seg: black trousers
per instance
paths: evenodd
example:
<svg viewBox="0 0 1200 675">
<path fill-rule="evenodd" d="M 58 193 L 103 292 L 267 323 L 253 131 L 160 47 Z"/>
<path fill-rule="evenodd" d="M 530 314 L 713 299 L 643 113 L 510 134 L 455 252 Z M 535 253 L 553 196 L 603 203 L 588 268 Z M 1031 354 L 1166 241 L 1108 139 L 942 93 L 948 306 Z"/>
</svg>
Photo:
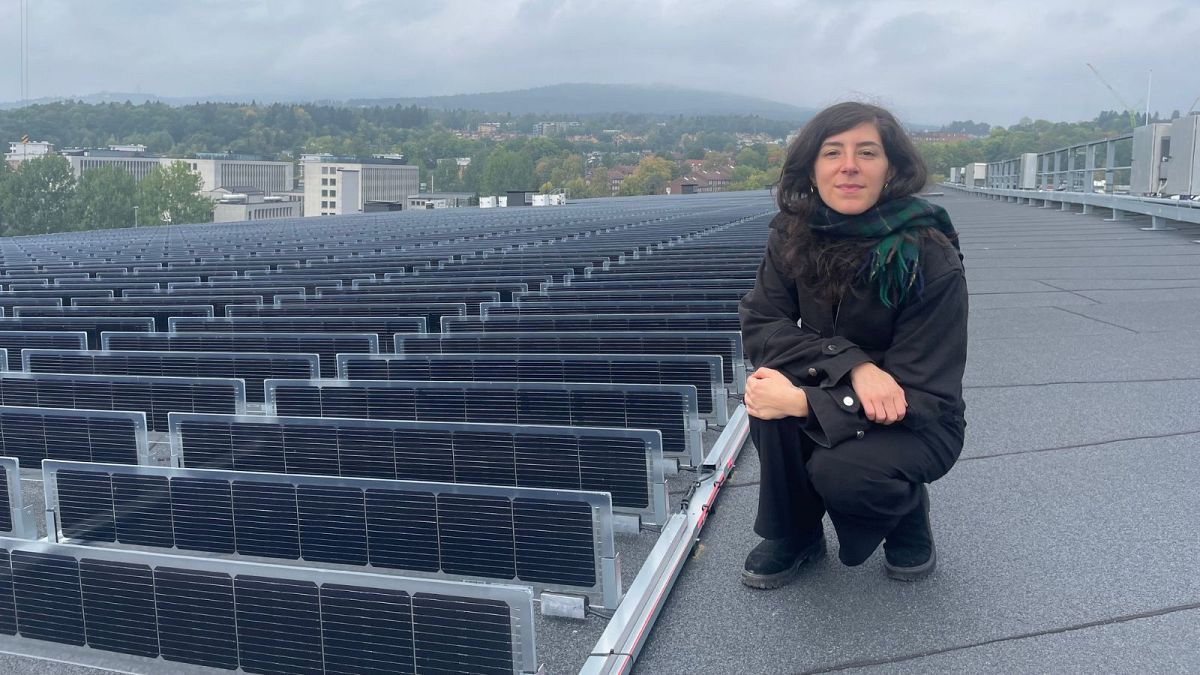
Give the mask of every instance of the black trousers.
<svg viewBox="0 0 1200 675">
<path fill-rule="evenodd" d="M 840 544 L 840 559 L 849 566 L 865 562 L 902 517 L 919 505 L 919 486 L 942 477 L 953 465 L 962 449 L 962 437 L 949 432 L 946 438 L 920 436 L 901 426 L 874 426 L 862 439 L 851 439 L 828 449 L 817 445 L 802 431 L 803 419 L 792 417 L 769 421 L 750 417 L 750 436 L 760 455 L 761 479 L 755 532 L 767 540 L 809 533 L 821 525 L 823 515 L 828 512 Z"/>
</svg>

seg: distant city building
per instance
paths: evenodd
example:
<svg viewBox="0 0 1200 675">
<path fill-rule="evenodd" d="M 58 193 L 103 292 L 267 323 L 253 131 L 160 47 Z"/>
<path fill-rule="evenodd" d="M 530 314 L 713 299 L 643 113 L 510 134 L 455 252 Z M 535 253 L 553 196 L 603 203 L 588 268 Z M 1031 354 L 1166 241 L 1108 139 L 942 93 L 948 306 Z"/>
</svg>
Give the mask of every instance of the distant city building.
<svg viewBox="0 0 1200 675">
<path fill-rule="evenodd" d="M 534 124 L 534 135 L 546 136 L 565 135 L 572 128 L 582 126 L 582 123 L 577 121 L 573 122 L 563 122 L 539 122 Z"/>
<path fill-rule="evenodd" d="M 128 171 L 139 183 L 157 166 L 167 167 L 177 161 L 184 163 L 201 178 L 200 194 L 213 199 L 221 198 L 218 189 L 231 186 L 250 186 L 269 195 L 293 189 L 292 162 L 268 161 L 251 156 L 213 153 L 200 153 L 194 158 L 180 158 L 164 157 L 147 152 L 145 145 L 113 145 L 105 149 L 76 148 L 63 150 L 62 154 L 67 158 L 77 179 L 89 170 L 103 166 L 116 166 Z"/>
<path fill-rule="evenodd" d="M 919 132 L 911 133 L 910 136 L 914 142 L 918 143 L 927 142 L 945 142 L 966 141 L 978 138 L 978 136 L 960 132 L 933 131 L 931 132 Z"/>
<path fill-rule="evenodd" d="M 214 205 L 214 222 L 234 222 L 275 218 L 294 218 L 303 216 L 303 201 L 293 195 L 268 195 L 252 186 L 231 186 L 212 191 L 217 200 Z"/>
<path fill-rule="evenodd" d="M 5 161 L 15 168 L 19 163 L 26 160 L 44 156 L 52 153 L 53 147 L 52 143 L 41 141 L 29 141 L 27 136 L 18 141 L 9 143 L 10 148 L 8 152 L 5 156 Z"/>
<path fill-rule="evenodd" d="M 325 154 L 308 154 L 301 157 L 304 185 L 304 216 L 336 215 L 363 212 L 366 205 L 375 204 L 370 210 L 389 210 L 385 205 L 392 204 L 404 209 L 409 195 L 419 194 L 419 168 L 405 163 L 402 155 L 379 155 L 369 158 L 346 158 Z"/>
<path fill-rule="evenodd" d="M 144 145 L 115 145 L 105 149 L 81 148 L 62 149 L 61 153 L 69 162 L 77 180 L 87 171 L 107 166 L 117 167 L 126 171 L 138 182 L 144 179 L 156 168 L 163 165 L 163 158 L 147 152 Z"/>
<path fill-rule="evenodd" d="M 618 165 L 609 169 L 607 172 L 611 196 L 619 195 L 621 186 L 625 179 L 635 171 L 636 167 L 628 165 Z"/>
<path fill-rule="evenodd" d="M 406 208 L 411 209 L 431 209 L 460 208 L 470 206 L 475 196 L 474 193 L 456 192 L 435 192 L 433 193 L 422 193 L 408 196 Z"/>
<path fill-rule="evenodd" d="M 266 161 L 256 157 L 245 155 L 198 153 L 196 158 L 179 160 L 188 163 L 193 172 L 198 173 L 202 179 L 201 193 L 214 198 L 218 189 L 231 186 L 251 186 L 269 195 L 292 190 L 294 183 L 292 162 L 282 161 Z M 165 160 L 165 164 L 177 160 Z"/>
<path fill-rule="evenodd" d="M 726 190 L 732 179 L 733 166 L 729 166 L 715 170 L 707 170 L 702 167 L 703 160 L 686 160 L 682 163 L 688 171 L 687 175 L 670 182 L 665 190 L 666 194 L 688 194 L 718 192 Z"/>
</svg>

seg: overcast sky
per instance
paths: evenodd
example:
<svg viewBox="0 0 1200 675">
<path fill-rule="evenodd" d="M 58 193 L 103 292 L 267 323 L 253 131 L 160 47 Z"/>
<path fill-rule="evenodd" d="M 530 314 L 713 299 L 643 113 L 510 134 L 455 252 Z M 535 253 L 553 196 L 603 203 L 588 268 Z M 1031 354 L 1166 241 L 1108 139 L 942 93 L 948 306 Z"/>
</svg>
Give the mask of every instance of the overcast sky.
<svg viewBox="0 0 1200 675">
<path fill-rule="evenodd" d="M 807 107 L 819 107 L 846 98 L 868 99 L 889 106 L 911 123 L 939 123 L 962 118 L 1008 126 L 1024 116 L 1073 122 L 1122 105 L 1084 64 L 1090 61 L 1132 108 L 1145 109 L 1148 72 L 1153 69 L 1152 110 L 1187 110 L 1200 93 L 1200 3 L 1195 0 L 1142 0 L 1133 2 L 1022 0 L 547 0 L 29 0 L 29 97 L 132 91 L 167 96 L 283 96 L 301 99 L 434 95 L 517 89 L 564 82 L 663 83 L 756 96 Z M 20 0 L 0 0 L 0 101 L 20 100 Z"/>
</svg>

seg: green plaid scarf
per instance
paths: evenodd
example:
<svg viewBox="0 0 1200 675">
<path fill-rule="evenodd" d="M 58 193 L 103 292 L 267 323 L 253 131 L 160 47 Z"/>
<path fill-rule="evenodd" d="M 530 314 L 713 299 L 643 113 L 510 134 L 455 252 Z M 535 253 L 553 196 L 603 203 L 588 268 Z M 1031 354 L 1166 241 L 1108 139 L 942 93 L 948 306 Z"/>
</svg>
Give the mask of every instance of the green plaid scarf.
<svg viewBox="0 0 1200 675">
<path fill-rule="evenodd" d="M 870 284 L 877 283 L 880 301 L 889 308 L 899 305 L 914 287 L 919 296 L 923 289 L 923 276 L 919 262 L 920 244 L 918 237 L 910 236 L 912 228 L 931 227 L 946 235 L 957 249 L 959 248 L 955 229 L 945 209 L 915 196 L 897 198 L 877 205 L 858 215 L 843 215 L 819 203 L 809 226 L 812 231 L 834 237 L 879 238 L 878 242 L 871 250 L 858 273 L 858 278 Z"/>
</svg>

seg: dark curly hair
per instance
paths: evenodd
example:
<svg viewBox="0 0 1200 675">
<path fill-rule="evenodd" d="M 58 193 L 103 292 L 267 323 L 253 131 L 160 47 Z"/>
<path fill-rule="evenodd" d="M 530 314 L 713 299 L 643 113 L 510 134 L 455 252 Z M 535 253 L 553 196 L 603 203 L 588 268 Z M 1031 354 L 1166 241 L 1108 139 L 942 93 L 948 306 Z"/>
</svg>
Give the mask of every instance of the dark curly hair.
<svg viewBox="0 0 1200 675">
<path fill-rule="evenodd" d="M 835 302 L 853 289 L 855 278 L 875 240 L 862 238 L 835 238 L 812 232 L 808 225 L 821 199 L 814 182 L 814 166 L 824 140 L 865 123 L 872 123 L 878 130 L 889 165 L 889 177 L 879 198 L 880 203 L 918 193 L 927 183 L 927 170 L 922 158 L 902 126 L 890 112 L 878 106 L 859 102 L 842 102 L 824 109 L 806 123 L 789 147 L 782 169 L 777 194 L 777 203 L 784 219 L 785 261 L 792 275 L 805 289 L 830 302 Z"/>
</svg>

